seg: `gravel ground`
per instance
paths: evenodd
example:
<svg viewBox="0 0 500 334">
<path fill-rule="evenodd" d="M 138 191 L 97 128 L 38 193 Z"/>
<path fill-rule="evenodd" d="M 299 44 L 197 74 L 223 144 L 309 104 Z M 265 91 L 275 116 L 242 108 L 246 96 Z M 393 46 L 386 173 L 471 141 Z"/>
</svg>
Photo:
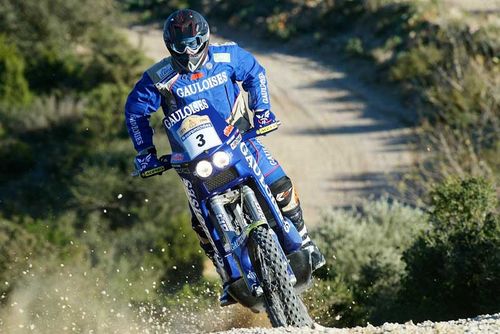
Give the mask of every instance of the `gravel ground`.
<svg viewBox="0 0 500 334">
<path fill-rule="evenodd" d="M 323 327 L 312 329 L 282 328 L 278 329 L 265 329 L 261 328 L 237 329 L 216 333 L 219 334 L 290 334 L 296 333 L 311 334 L 367 334 L 390 333 L 406 333 L 410 334 L 437 333 L 441 334 L 470 333 L 485 334 L 496 333 L 500 333 L 500 313 L 490 315 L 485 315 L 470 319 L 463 319 L 445 322 L 438 322 L 426 321 L 422 323 L 416 324 L 410 321 L 404 324 L 395 324 L 387 323 L 381 326 L 377 327 L 370 325 L 366 327 L 358 327 L 346 329 L 327 328 Z"/>
</svg>

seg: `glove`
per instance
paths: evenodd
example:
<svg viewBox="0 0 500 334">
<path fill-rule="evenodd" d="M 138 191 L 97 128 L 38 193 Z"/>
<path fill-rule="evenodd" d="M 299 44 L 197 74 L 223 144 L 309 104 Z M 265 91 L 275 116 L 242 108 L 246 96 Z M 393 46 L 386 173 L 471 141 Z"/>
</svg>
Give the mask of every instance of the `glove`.
<svg viewBox="0 0 500 334">
<path fill-rule="evenodd" d="M 153 146 L 150 147 L 143 150 L 138 153 L 134 160 L 134 164 L 137 172 L 142 178 L 145 178 L 160 174 L 167 170 L 166 166 L 162 162 L 158 160 L 156 153 L 156 148 Z"/>
<path fill-rule="evenodd" d="M 257 110 L 254 115 L 253 122 L 254 128 L 259 129 L 263 127 L 267 126 L 275 122 L 276 122 L 276 118 L 274 114 L 269 110 Z"/>
</svg>

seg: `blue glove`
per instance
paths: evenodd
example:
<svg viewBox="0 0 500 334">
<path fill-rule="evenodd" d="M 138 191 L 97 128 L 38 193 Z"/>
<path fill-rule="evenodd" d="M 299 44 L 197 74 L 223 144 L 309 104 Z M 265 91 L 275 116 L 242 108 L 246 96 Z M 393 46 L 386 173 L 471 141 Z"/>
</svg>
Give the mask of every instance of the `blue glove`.
<svg viewBox="0 0 500 334">
<path fill-rule="evenodd" d="M 134 160 L 134 164 L 136 169 L 137 174 L 138 174 L 143 178 L 145 178 L 160 174 L 167 170 L 167 167 L 157 158 L 156 151 L 156 147 L 152 146 L 148 148 L 143 150 L 138 153 Z"/>
<path fill-rule="evenodd" d="M 269 110 L 257 110 L 254 115 L 253 124 L 254 124 L 254 128 L 258 129 L 269 125 L 275 122 L 276 122 L 276 118 L 274 114 Z"/>
</svg>

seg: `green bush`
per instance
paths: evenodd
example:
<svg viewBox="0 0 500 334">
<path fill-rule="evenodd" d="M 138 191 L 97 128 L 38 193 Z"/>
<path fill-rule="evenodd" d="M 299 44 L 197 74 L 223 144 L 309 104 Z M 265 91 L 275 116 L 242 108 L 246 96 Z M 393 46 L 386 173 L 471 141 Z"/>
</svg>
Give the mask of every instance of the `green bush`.
<svg viewBox="0 0 500 334">
<path fill-rule="evenodd" d="M 474 316 L 478 314 L 497 312 L 500 306 L 500 297 L 496 292 L 500 283 L 500 220 L 498 214 L 498 206 L 495 191 L 489 183 L 481 179 L 472 178 L 461 180 L 449 180 L 437 186 L 431 194 L 431 215 L 432 229 L 428 232 L 421 234 L 409 249 L 405 252 L 403 257 L 407 267 L 400 299 L 401 303 L 406 311 L 404 318 L 418 320 L 430 319 L 435 320 L 444 320 Z"/>
<path fill-rule="evenodd" d="M 123 90 L 123 85 L 128 87 L 135 83 L 144 70 L 146 62 L 145 57 L 137 50 L 133 49 L 125 36 L 105 25 L 104 27 L 96 28 L 89 32 L 89 42 L 90 54 L 85 57 L 84 80 L 83 87 L 87 90 L 91 90 L 95 89 L 102 84 L 115 84 L 122 85 L 120 88 Z"/>
<path fill-rule="evenodd" d="M 361 39 L 359 38 L 349 38 L 345 46 L 345 51 L 349 54 L 355 56 L 361 57 L 365 54 L 364 52 L 363 43 Z"/>
<path fill-rule="evenodd" d="M 0 305 L 6 294 L 15 286 L 17 280 L 32 269 L 32 264 L 35 259 L 45 257 L 49 258 L 53 249 L 44 239 L 29 232 L 17 222 L 10 221 L 0 216 Z"/>
<path fill-rule="evenodd" d="M 29 90 L 28 83 L 24 75 L 25 63 L 14 44 L 7 42 L 5 36 L 0 35 L 0 103 L 4 103 L 10 105 L 27 105 L 31 99 L 31 95 Z"/>
<path fill-rule="evenodd" d="M 331 280 L 315 280 L 312 288 L 303 295 L 303 299 L 308 308 L 308 312 L 315 321 L 325 326 L 333 327 L 338 327 L 351 326 L 360 322 L 361 315 L 359 314 L 359 310 L 354 300 L 352 291 L 343 280 L 337 277 Z"/>
<path fill-rule="evenodd" d="M 395 64 L 391 68 L 389 74 L 390 80 L 399 81 L 412 81 L 417 84 L 426 82 L 429 78 L 436 66 L 438 64 L 442 61 L 443 57 L 442 51 L 434 45 L 427 46 L 421 46 L 398 54 Z"/>
<path fill-rule="evenodd" d="M 82 131 L 88 135 L 103 141 L 110 140 L 117 138 L 129 138 L 124 126 L 119 125 L 124 124 L 123 107 L 125 104 L 126 98 L 129 92 L 130 88 L 123 84 L 111 83 L 107 84 L 102 84 L 89 92 L 86 98 L 86 102 L 83 113 L 83 118 L 81 124 Z"/>
<path fill-rule="evenodd" d="M 103 82 L 123 82 L 123 78 L 135 77 L 134 64 L 141 59 L 138 55 L 113 28 L 121 19 L 113 0 L 92 0 L 76 1 L 48 0 L 20 2 L 9 0 L 0 0 L 0 31 L 6 35 L 11 43 L 15 45 L 26 62 L 26 76 L 33 91 L 42 94 L 55 93 L 62 96 L 73 90 L 89 90 Z"/>
<path fill-rule="evenodd" d="M 362 268 L 367 265 L 375 258 L 394 265 L 399 271 L 403 269 L 403 264 L 400 258 L 402 250 L 412 242 L 415 235 L 427 226 L 426 215 L 419 210 L 408 207 L 398 202 L 389 203 L 387 199 L 382 199 L 374 202 L 367 201 L 363 203 L 359 212 L 348 210 L 337 210 L 326 216 L 321 226 L 314 230 L 313 235 L 319 246 L 324 252 L 327 259 L 326 269 L 322 271 L 321 277 L 328 277 L 334 274 L 340 274 L 349 282 L 357 282 L 360 278 Z"/>
<path fill-rule="evenodd" d="M 418 233 L 428 226 L 426 215 L 419 210 L 405 206 L 397 202 L 389 203 L 387 198 L 372 202 L 368 201 L 364 202 L 359 211 L 337 210 L 326 216 L 322 225 L 310 233 L 327 259 L 327 264 L 317 275 L 327 283 L 320 285 L 318 295 L 330 296 L 321 309 L 328 309 L 332 312 L 338 312 L 339 320 L 334 317 L 320 318 L 321 324 L 350 326 L 366 324 L 368 320 L 374 324 L 391 317 L 399 288 L 400 277 L 404 272 L 403 251 L 411 244 Z"/>
<path fill-rule="evenodd" d="M 29 145 L 21 141 L 15 140 L 5 140 L 0 142 L 0 159 L 2 162 L 0 165 L 0 181 L 5 180 L 11 177 L 16 177 L 32 168 L 35 161 L 35 157 L 32 150 Z"/>
</svg>

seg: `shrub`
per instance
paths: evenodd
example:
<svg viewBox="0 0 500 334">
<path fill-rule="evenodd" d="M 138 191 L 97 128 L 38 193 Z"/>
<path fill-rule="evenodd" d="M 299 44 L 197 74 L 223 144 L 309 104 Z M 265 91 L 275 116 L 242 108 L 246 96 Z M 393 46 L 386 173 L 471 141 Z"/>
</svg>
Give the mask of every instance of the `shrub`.
<svg viewBox="0 0 500 334">
<path fill-rule="evenodd" d="M 416 84 L 422 83 L 429 79 L 429 76 L 432 74 L 435 67 L 443 58 L 442 52 L 434 44 L 429 46 L 421 46 L 398 54 L 395 64 L 391 68 L 389 74 L 389 79 L 396 81 L 404 81 L 408 80 L 412 81 Z"/>
<path fill-rule="evenodd" d="M 5 36 L 0 35 L 0 103 L 5 103 L 9 105 L 24 105 L 28 104 L 31 98 L 27 80 L 25 79 L 24 72 L 25 65 L 24 60 L 19 53 L 14 45 L 6 40 Z"/>
<path fill-rule="evenodd" d="M 86 99 L 81 126 L 82 132 L 101 141 L 108 141 L 117 138 L 128 138 L 127 132 L 125 131 L 123 111 L 123 107 L 130 88 L 123 84 L 110 83 L 108 84 L 102 84 L 89 92 Z"/>
<path fill-rule="evenodd" d="M 5 298 L 5 294 L 13 288 L 18 278 L 22 276 L 22 272 L 30 271 L 30 264 L 35 259 L 49 256 L 52 249 L 49 244 L 35 235 L 30 233 L 16 222 L 13 222 L 0 217 L 0 303 Z"/>
<path fill-rule="evenodd" d="M 358 312 L 358 309 L 353 296 L 352 289 L 340 278 L 336 278 L 331 280 L 315 280 L 312 288 L 303 295 L 303 299 L 308 309 L 309 313 L 314 320 L 322 325 L 331 327 L 333 326 L 338 327 L 351 326 L 359 323 L 361 316 Z"/>
<path fill-rule="evenodd" d="M 52 0 L 30 1 L 21 3 L 10 0 L 0 0 L 0 29 L 19 50 L 26 63 L 26 76 L 32 90 L 38 93 L 55 93 L 61 96 L 72 90 L 89 90 L 103 82 L 124 82 L 120 79 L 135 77 L 134 66 L 141 58 L 112 27 L 120 20 L 119 13 L 114 7 L 115 3 L 111 0 L 66 0 Z"/>
<path fill-rule="evenodd" d="M 491 184 L 481 179 L 471 178 L 462 180 L 449 180 L 437 186 L 431 194 L 431 214 L 432 230 L 421 234 L 409 249 L 405 252 L 403 257 L 407 267 L 400 299 L 406 310 L 405 317 L 420 320 L 426 319 L 439 320 L 468 317 L 484 313 L 497 312 L 500 305 L 500 297 L 496 292 L 500 283 L 500 222 L 495 191 Z"/>
<path fill-rule="evenodd" d="M 364 55 L 364 51 L 363 44 L 362 40 L 359 38 L 350 38 L 347 42 L 345 47 L 345 51 L 349 54 L 351 55 L 360 57 Z"/>
<path fill-rule="evenodd" d="M 31 149 L 30 146 L 23 142 L 18 140 L 7 140 L 0 142 L 0 159 L 2 162 L 0 165 L 0 180 L 2 181 L 8 178 L 17 176 L 31 169 L 35 161 L 35 158 Z"/>
<path fill-rule="evenodd" d="M 427 226 L 426 216 L 419 210 L 408 207 L 398 202 L 389 203 L 385 198 L 374 202 L 367 201 L 362 204 L 359 211 L 345 210 L 338 210 L 331 213 L 326 216 L 322 225 L 313 231 L 313 236 L 324 253 L 327 259 L 327 269 L 323 270 L 321 277 L 328 277 L 332 275 L 340 274 L 349 282 L 357 282 L 360 278 L 362 268 L 370 263 L 373 258 L 392 264 L 401 270 L 403 264 L 400 258 L 401 252 L 412 242 L 415 235 L 421 230 Z"/>
<path fill-rule="evenodd" d="M 122 85 L 121 90 L 125 84 L 130 90 L 130 86 L 135 82 L 142 72 L 146 63 L 145 57 L 131 46 L 126 37 L 118 32 L 112 30 L 108 27 L 101 27 L 100 29 L 96 28 L 89 33 L 90 45 L 89 47 L 90 55 L 85 56 L 84 81 L 83 85 L 86 90 L 91 90 L 95 89 L 102 84 L 115 84 Z"/>
<path fill-rule="evenodd" d="M 320 295 L 330 296 L 321 309 L 328 309 L 344 320 L 319 317 L 324 325 L 366 325 L 366 321 L 379 322 L 390 317 L 396 300 L 401 275 L 404 271 L 404 264 L 401 258 L 403 252 L 413 241 L 416 235 L 427 226 L 427 217 L 422 211 L 405 206 L 397 202 L 389 203 L 387 198 L 372 202 L 368 201 L 364 202 L 358 211 L 337 210 L 326 216 L 323 224 L 311 233 L 327 260 L 327 265 L 318 273 L 319 277 L 327 282 L 320 286 Z"/>
</svg>

